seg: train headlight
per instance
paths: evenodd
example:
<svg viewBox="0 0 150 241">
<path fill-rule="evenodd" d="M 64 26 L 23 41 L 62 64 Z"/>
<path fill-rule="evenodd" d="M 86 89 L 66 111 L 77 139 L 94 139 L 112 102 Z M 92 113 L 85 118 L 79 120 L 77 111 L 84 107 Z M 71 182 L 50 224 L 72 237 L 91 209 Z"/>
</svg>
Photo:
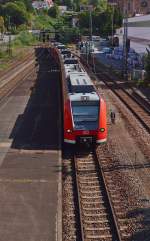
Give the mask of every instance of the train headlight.
<svg viewBox="0 0 150 241">
<path fill-rule="evenodd" d="M 67 133 L 72 133 L 72 130 L 68 129 L 67 128 Z"/>
<path fill-rule="evenodd" d="M 104 132 L 105 130 L 105 128 L 100 128 L 100 132 Z"/>
</svg>

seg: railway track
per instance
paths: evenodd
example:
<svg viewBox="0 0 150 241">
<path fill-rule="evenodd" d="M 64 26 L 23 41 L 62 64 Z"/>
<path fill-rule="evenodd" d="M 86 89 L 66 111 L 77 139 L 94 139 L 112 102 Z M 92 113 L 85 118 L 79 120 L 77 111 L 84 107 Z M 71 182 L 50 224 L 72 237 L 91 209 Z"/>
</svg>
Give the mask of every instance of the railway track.
<svg viewBox="0 0 150 241">
<path fill-rule="evenodd" d="M 34 72 L 35 68 L 35 64 L 36 62 L 34 54 L 32 53 L 33 54 L 28 54 L 24 60 L 19 66 L 20 67 L 11 71 L 6 75 L 3 76 L 0 80 L 0 101 L 2 101 L 4 97 L 5 97 L 17 87 L 20 82 L 24 80 L 24 79 L 28 77 Z M 42 55 L 42 51 L 40 51 L 39 55 Z"/>
<path fill-rule="evenodd" d="M 79 220 L 80 220 L 79 215 L 79 209 L 77 195 L 77 189 L 75 176 L 74 165 L 72 160 L 72 156 L 71 152 L 65 154 L 65 158 L 63 158 L 63 208 L 63 241 L 81 241 L 81 228 Z"/>
<path fill-rule="evenodd" d="M 31 50 L 29 54 L 29 52 L 24 55 L 21 59 L 16 59 L 15 61 L 13 60 L 14 61 L 9 61 L 8 64 L 9 65 L 8 69 L 2 70 L 0 72 L 0 80 L 8 74 L 8 72 L 13 71 L 13 72 L 17 70 L 19 67 L 20 66 L 24 63 L 28 61 L 29 61 L 30 57 L 33 56 L 34 52 L 33 49 L 32 52 Z"/>
<path fill-rule="evenodd" d="M 78 149 L 66 160 L 64 161 L 65 171 L 67 174 L 64 181 L 64 189 L 65 203 L 63 209 L 65 209 L 65 215 L 63 216 L 64 232 L 63 241 L 75 240 L 86 241 L 128 241 L 131 235 L 129 223 L 126 216 L 126 212 L 121 194 L 121 187 L 114 182 L 113 175 L 109 169 L 109 158 L 101 150 L 98 152 L 92 149 L 90 152 L 82 151 Z M 66 183 L 67 178 L 68 182 Z"/>
<path fill-rule="evenodd" d="M 129 88 L 125 89 L 125 88 L 120 86 L 120 81 L 114 80 L 114 77 L 110 76 L 110 73 L 105 68 L 103 69 L 96 61 L 95 71 L 96 71 L 95 75 L 98 77 L 96 81 L 95 82 L 96 87 L 99 87 L 99 80 L 104 82 L 106 86 L 108 86 L 118 97 L 125 105 L 134 115 L 139 121 L 149 134 L 150 132 L 150 106 L 149 102 L 133 91 L 132 88 Z M 82 61 L 84 65 L 85 63 L 85 62 L 82 58 L 81 63 Z M 92 62 L 90 65 L 92 66 Z"/>
<path fill-rule="evenodd" d="M 136 97 L 134 96 L 128 91 L 122 88 L 118 88 L 118 84 L 112 81 L 113 80 L 108 80 L 108 76 L 104 75 L 103 72 L 100 74 L 96 74 L 100 80 L 101 80 L 112 90 L 127 107 L 136 117 L 147 131 L 149 134 L 150 132 L 150 109 L 148 109 L 148 102 L 146 107 L 144 103 L 140 96 L 136 95 Z"/>
</svg>

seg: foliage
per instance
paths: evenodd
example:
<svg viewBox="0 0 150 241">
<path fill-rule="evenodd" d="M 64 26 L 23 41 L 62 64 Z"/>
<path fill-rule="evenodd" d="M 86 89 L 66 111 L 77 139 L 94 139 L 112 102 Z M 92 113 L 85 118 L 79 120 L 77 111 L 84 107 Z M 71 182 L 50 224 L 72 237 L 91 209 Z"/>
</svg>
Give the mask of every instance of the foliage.
<svg viewBox="0 0 150 241">
<path fill-rule="evenodd" d="M 0 0 L 0 4 L 1 2 L 3 6 L 4 5 L 9 2 L 14 3 L 16 3 L 18 6 L 19 3 L 23 3 L 25 6 L 27 10 L 28 11 L 32 12 L 33 11 L 32 4 L 32 0 Z"/>
<path fill-rule="evenodd" d="M 93 29 L 92 30 L 93 34 L 97 34 L 103 36 L 107 36 L 111 34 L 112 28 L 112 8 L 108 6 L 106 10 L 104 11 L 99 11 L 99 9 L 96 9 L 96 10 L 92 12 L 92 20 L 93 24 L 92 25 Z M 82 33 L 85 34 L 89 34 L 89 29 L 90 15 L 88 11 L 83 11 L 85 12 L 81 12 L 79 16 L 79 25 Z M 121 26 L 122 22 L 122 18 L 120 13 L 118 9 L 115 9 L 114 16 L 115 16 L 114 21 L 114 29 L 115 29 Z"/>
<path fill-rule="evenodd" d="M 145 57 L 145 65 L 146 75 L 146 79 L 149 83 L 150 81 L 150 49 L 147 49 L 147 53 Z"/>
<path fill-rule="evenodd" d="M 58 40 L 64 43 L 76 42 L 79 38 L 79 29 L 74 27 L 75 28 L 65 27 L 61 29 L 60 28 L 59 35 L 60 39 Z"/>
<path fill-rule="evenodd" d="M 57 5 L 56 4 L 48 10 L 48 15 L 53 18 L 57 18 L 59 14 L 59 9 Z"/>
<path fill-rule="evenodd" d="M 17 36 L 13 42 L 13 46 L 29 46 L 33 44 L 37 41 L 35 36 L 34 36 L 30 33 L 27 31 L 21 31 Z"/>
<path fill-rule="evenodd" d="M 8 27 L 8 16 L 10 16 L 10 20 L 12 25 L 14 25 L 18 26 L 18 25 L 26 23 L 27 25 L 29 18 L 29 14 L 27 13 L 26 8 L 23 2 L 19 3 L 19 4 L 11 2 L 9 2 L 5 4 L 2 11 L 3 11 L 3 16 L 6 16 L 6 22 Z"/>
<path fill-rule="evenodd" d="M 1 15 L 0 18 L 0 33 L 3 33 L 4 31 L 4 27 L 5 29 L 4 24 L 4 19 Z"/>
<path fill-rule="evenodd" d="M 48 15 L 43 14 L 39 15 L 33 16 L 32 21 L 32 29 L 38 29 L 40 30 L 45 29 L 49 29 L 53 30 L 54 29 L 53 25 L 54 27 L 56 20 L 52 18 L 51 19 Z"/>
</svg>

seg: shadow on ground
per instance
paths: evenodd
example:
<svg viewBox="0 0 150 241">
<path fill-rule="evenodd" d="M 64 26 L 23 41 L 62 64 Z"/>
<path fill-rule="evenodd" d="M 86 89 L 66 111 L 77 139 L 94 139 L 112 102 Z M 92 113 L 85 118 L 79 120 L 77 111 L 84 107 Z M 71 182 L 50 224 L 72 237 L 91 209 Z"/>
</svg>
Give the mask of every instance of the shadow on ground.
<svg viewBox="0 0 150 241">
<path fill-rule="evenodd" d="M 59 135 L 61 126 L 60 119 L 61 108 L 60 101 L 60 79 L 59 68 L 54 59 L 52 58 L 47 49 L 42 49 L 36 48 L 35 52 L 36 58 L 37 76 L 36 80 L 37 81 L 33 82 L 32 92 L 24 112 L 23 114 L 19 116 L 11 133 L 10 137 L 13 141 L 11 148 L 19 149 L 23 149 L 44 150 L 55 150 L 59 149 Z M 40 55 L 41 49 L 42 51 L 42 56 Z"/>
<path fill-rule="evenodd" d="M 138 208 L 140 209 L 136 209 L 129 213 L 128 212 L 128 217 L 137 218 L 139 215 L 141 218 L 140 217 L 140 221 L 137 221 L 137 225 L 142 227 L 137 231 L 135 233 L 132 237 L 132 240 L 139 241 L 149 241 L 150 239 L 150 208 Z M 148 202 L 148 200 L 144 200 L 142 201 Z"/>
</svg>

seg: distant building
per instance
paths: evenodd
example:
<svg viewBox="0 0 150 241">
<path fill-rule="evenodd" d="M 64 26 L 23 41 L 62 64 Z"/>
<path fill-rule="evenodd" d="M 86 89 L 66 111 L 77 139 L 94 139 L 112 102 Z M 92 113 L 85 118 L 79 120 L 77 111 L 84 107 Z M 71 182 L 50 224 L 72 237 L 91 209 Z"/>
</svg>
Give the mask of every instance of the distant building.
<svg viewBox="0 0 150 241">
<path fill-rule="evenodd" d="M 67 10 L 67 6 L 63 5 L 62 5 L 58 6 L 58 7 L 60 11 L 60 14 L 63 15 Z"/>
<path fill-rule="evenodd" d="M 127 9 L 129 17 L 130 16 L 142 15 L 150 13 L 150 0 L 108 0 L 108 2 L 115 3 L 113 2 L 117 3 L 122 12 L 123 12 L 125 8 Z"/>
<path fill-rule="evenodd" d="M 32 4 L 33 8 L 36 9 L 48 9 L 52 7 L 53 5 L 53 1 L 51 0 L 46 0 L 42 1 L 33 1 Z"/>
</svg>

